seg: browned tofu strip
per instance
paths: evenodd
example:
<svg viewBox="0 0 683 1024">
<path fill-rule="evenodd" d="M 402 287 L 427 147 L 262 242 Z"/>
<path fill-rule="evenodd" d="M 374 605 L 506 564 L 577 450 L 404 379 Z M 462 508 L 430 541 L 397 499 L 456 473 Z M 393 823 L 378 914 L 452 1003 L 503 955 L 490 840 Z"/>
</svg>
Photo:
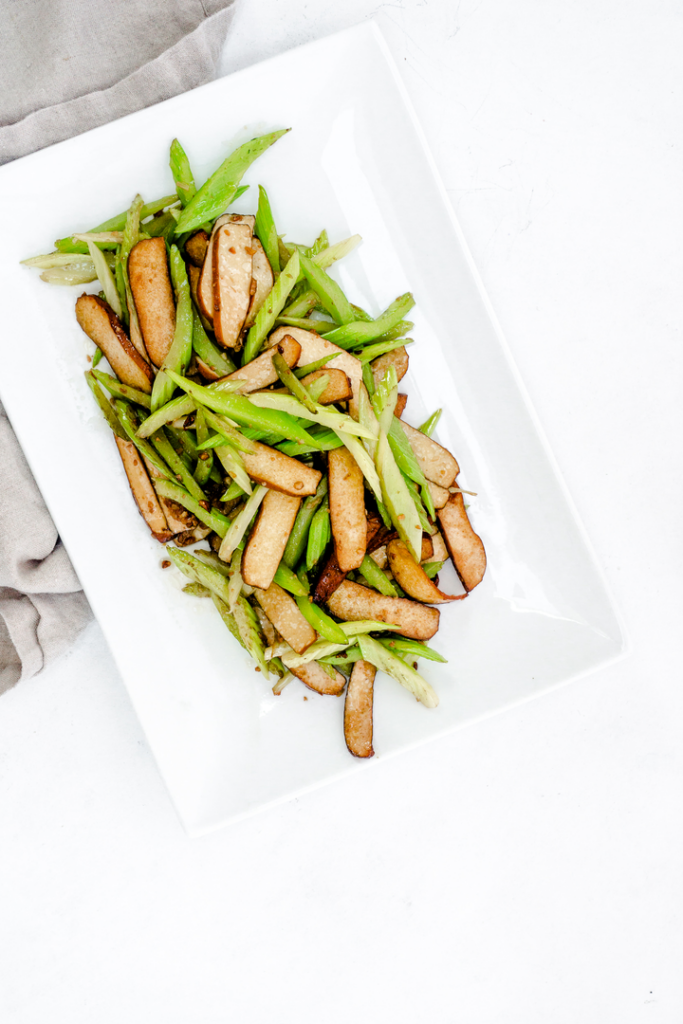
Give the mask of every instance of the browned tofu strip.
<svg viewBox="0 0 683 1024">
<path fill-rule="evenodd" d="M 244 223 L 249 225 L 253 231 L 255 220 L 254 215 L 246 215 L 224 214 L 215 221 L 209 241 L 209 244 L 202 267 L 197 296 L 198 305 L 203 315 L 212 323 L 214 315 L 213 264 L 213 243 L 216 233 L 223 224 L 234 223 Z"/>
<path fill-rule="evenodd" d="M 438 629 L 440 616 L 439 611 L 432 607 L 426 607 L 412 600 L 388 597 L 345 579 L 329 598 L 327 603 L 330 610 L 337 618 L 347 621 L 370 619 L 394 624 L 399 627 L 400 634 L 412 639 L 427 640 L 434 636 Z"/>
<path fill-rule="evenodd" d="M 328 462 L 329 480 L 330 518 L 338 565 L 342 572 L 348 572 L 360 566 L 366 551 L 367 521 L 365 506 L 364 480 L 362 472 L 348 449 L 342 447 L 329 452 Z"/>
<path fill-rule="evenodd" d="M 362 382 L 362 366 L 358 359 L 313 332 L 287 326 L 281 326 L 271 333 L 266 343 L 269 347 L 280 342 L 285 335 L 289 335 L 299 342 L 302 349 L 297 366 L 304 366 L 334 352 L 339 353 L 327 363 L 325 368 L 340 369 L 346 374 L 350 381 L 353 395 L 353 399 L 357 400 L 360 386 Z"/>
<path fill-rule="evenodd" d="M 456 570 L 465 588 L 470 591 L 480 583 L 486 571 L 486 553 L 481 539 L 474 531 L 469 521 L 462 493 L 451 494 L 448 504 L 437 512 L 445 542 Z"/>
<path fill-rule="evenodd" d="M 163 543 L 171 539 L 172 534 L 168 527 L 167 521 L 144 465 L 142 457 L 132 442 L 115 437 L 116 443 L 133 496 L 140 512 L 155 538 Z"/>
<path fill-rule="evenodd" d="M 288 670 L 311 689 L 321 694 L 328 695 L 340 695 L 343 691 L 346 681 L 345 677 L 335 669 L 332 670 L 333 674 L 329 675 L 325 668 L 315 661 Z"/>
<path fill-rule="evenodd" d="M 374 753 L 372 742 L 373 738 L 373 702 L 376 667 L 362 659 L 354 663 L 345 697 L 344 718 L 344 731 L 347 747 L 354 756 L 361 758 L 371 757 Z"/>
<path fill-rule="evenodd" d="M 446 488 L 440 486 L 432 481 L 428 480 L 427 482 L 435 509 L 443 508 L 451 496 L 449 492 Z"/>
<path fill-rule="evenodd" d="M 226 348 L 238 348 L 242 331 L 251 300 L 251 288 L 253 259 L 252 232 L 248 224 L 227 223 L 218 229 L 212 242 L 213 262 L 214 309 L 213 321 L 216 340 Z"/>
<path fill-rule="evenodd" d="M 197 369 L 203 378 L 212 382 L 220 379 L 220 375 L 203 361 L 195 355 L 195 359 L 197 365 Z"/>
<path fill-rule="evenodd" d="M 274 283 L 274 276 L 270 264 L 260 241 L 255 236 L 252 240 L 253 256 L 252 277 L 253 283 L 253 292 L 244 327 L 250 327 L 254 323 L 255 317 L 272 288 Z"/>
<path fill-rule="evenodd" d="M 290 368 L 296 365 L 301 353 L 301 346 L 296 340 L 288 336 L 283 336 L 276 349 L 272 348 L 267 349 L 254 359 L 223 379 L 230 380 L 244 380 L 244 384 L 240 389 L 240 394 L 247 394 L 269 386 L 278 380 L 278 375 L 273 365 L 273 356 L 275 351 L 279 351 L 285 361 Z"/>
<path fill-rule="evenodd" d="M 352 396 L 352 390 L 349 378 L 342 370 L 334 368 L 330 369 L 326 366 L 305 376 L 300 382 L 307 387 L 323 376 L 327 376 L 330 381 L 318 400 L 320 404 L 330 404 L 349 400 Z"/>
<path fill-rule="evenodd" d="M 433 544 L 430 536 L 425 534 L 422 538 L 420 562 L 430 561 L 433 557 Z"/>
<path fill-rule="evenodd" d="M 426 574 L 422 567 L 415 561 L 403 541 L 398 538 L 389 542 L 387 546 L 387 558 L 390 569 L 399 586 L 411 597 L 424 603 L 431 604 L 444 603 L 464 598 L 466 593 L 455 595 L 448 595 L 442 592 Z"/>
<path fill-rule="evenodd" d="M 277 450 L 253 441 L 253 451 L 241 453 L 246 471 L 252 479 L 276 491 L 297 497 L 315 494 L 322 473 Z"/>
<path fill-rule="evenodd" d="M 254 593 L 258 602 L 270 621 L 293 650 L 300 654 L 304 652 L 317 638 L 316 632 L 300 611 L 293 597 L 277 584 L 273 582 L 266 590 L 256 589 Z"/>
<path fill-rule="evenodd" d="M 445 562 L 450 557 L 442 536 L 438 531 L 431 538 L 433 547 L 432 560 Z"/>
<path fill-rule="evenodd" d="M 400 420 L 400 424 L 410 443 L 419 465 L 427 480 L 432 481 L 444 488 L 451 487 L 459 472 L 459 467 L 455 458 L 444 448 L 425 434 Z"/>
<path fill-rule="evenodd" d="M 398 382 L 404 377 L 408 370 L 409 362 L 409 357 L 406 348 L 402 346 L 387 353 L 374 360 L 370 363 L 376 388 L 380 384 L 390 366 L 394 366 Z"/>
<path fill-rule="evenodd" d="M 301 499 L 273 490 L 269 490 L 262 502 L 258 516 L 244 551 L 242 561 L 242 574 L 245 584 L 265 590 L 270 586 L 281 559 L 298 511 Z"/>
<path fill-rule="evenodd" d="M 400 419 L 404 413 L 408 398 L 407 394 L 399 393 L 397 397 L 397 401 L 394 413 L 396 417 Z"/>
<path fill-rule="evenodd" d="M 129 340 L 118 317 L 108 305 L 96 296 L 84 294 L 76 301 L 76 316 L 79 324 L 88 336 L 102 351 L 118 378 L 123 383 L 151 394 L 154 377 L 152 368 L 142 357 Z"/>
<path fill-rule="evenodd" d="M 155 366 L 161 366 L 172 344 L 175 328 L 175 304 L 169 272 L 165 240 L 161 237 L 140 240 L 131 250 L 128 262 L 129 279 L 139 323 L 146 349 Z"/>
<path fill-rule="evenodd" d="M 209 246 L 209 236 L 205 230 L 199 230 L 189 238 L 185 244 L 185 252 L 190 262 L 197 268 L 202 268 Z"/>
</svg>

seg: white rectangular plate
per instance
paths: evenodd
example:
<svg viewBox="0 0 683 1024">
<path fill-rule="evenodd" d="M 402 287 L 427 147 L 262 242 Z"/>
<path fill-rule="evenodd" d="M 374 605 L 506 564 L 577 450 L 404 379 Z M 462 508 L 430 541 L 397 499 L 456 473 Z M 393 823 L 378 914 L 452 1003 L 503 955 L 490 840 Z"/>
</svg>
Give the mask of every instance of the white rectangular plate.
<svg viewBox="0 0 683 1024">
<path fill-rule="evenodd" d="M 49 287 L 17 260 L 48 249 L 53 239 L 97 223 L 128 206 L 138 190 L 148 200 L 173 190 L 166 156 L 172 138 L 180 137 L 201 182 L 238 143 L 284 125 L 294 129 L 254 165 L 244 180 L 253 186 L 237 208 L 255 210 L 257 183 L 267 186 L 278 228 L 292 240 L 310 242 L 324 225 L 333 241 L 359 231 L 365 242 L 337 271 L 352 300 L 376 313 L 409 288 L 417 298 L 406 420 L 416 425 L 437 406 L 445 409 L 437 436 L 459 458 L 462 486 L 476 492 L 470 513 L 488 551 L 488 572 L 482 585 L 466 600 L 442 609 L 442 627 L 433 645 L 449 658 L 448 665 L 422 664 L 441 699 L 439 709 L 427 710 L 388 676 L 377 679 L 375 709 L 375 746 L 377 760 L 541 692 L 619 656 L 624 646 L 619 623 L 596 563 L 524 395 L 379 30 L 370 23 L 282 55 L 0 169 L 5 239 L 0 262 L 3 319 L 1 389 L 3 401 L 124 679 L 175 806 L 189 833 L 198 834 L 350 771 L 366 768 L 348 754 L 342 737 L 343 699 L 317 696 L 295 681 L 277 698 L 226 630 L 210 602 L 184 596 L 171 572 L 159 569 L 163 555 L 134 506 L 115 447 L 82 377 L 91 346 L 74 320 L 74 301 L 80 290 Z"/>
</svg>

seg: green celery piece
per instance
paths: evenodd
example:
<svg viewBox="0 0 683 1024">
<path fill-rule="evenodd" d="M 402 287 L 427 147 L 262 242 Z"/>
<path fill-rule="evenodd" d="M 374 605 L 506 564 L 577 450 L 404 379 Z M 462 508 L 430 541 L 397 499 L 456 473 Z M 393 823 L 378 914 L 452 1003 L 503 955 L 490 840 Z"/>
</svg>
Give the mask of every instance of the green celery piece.
<svg viewBox="0 0 683 1024">
<path fill-rule="evenodd" d="M 218 611 L 224 623 L 232 634 L 242 647 L 246 649 L 245 643 L 241 635 L 236 622 L 234 616 L 230 611 L 228 605 L 214 593 L 211 594 L 214 604 Z"/>
<path fill-rule="evenodd" d="M 292 440 L 298 440 L 304 444 L 316 446 L 314 440 L 297 422 L 295 418 L 272 409 L 261 408 L 252 403 L 248 397 L 239 395 L 225 393 L 198 385 L 169 370 L 168 373 L 172 380 L 196 401 L 214 411 L 227 416 L 240 424 L 269 432 L 277 433 Z"/>
<path fill-rule="evenodd" d="M 300 318 L 280 315 L 275 322 L 277 326 L 285 325 L 322 334 L 332 326 L 332 322 L 325 320 L 317 320 L 305 318 Z"/>
<path fill-rule="evenodd" d="M 352 354 L 364 365 L 368 364 L 373 360 L 378 357 L 399 348 L 407 346 L 414 343 L 412 338 L 403 338 L 396 340 L 380 341 L 364 348 Z"/>
<path fill-rule="evenodd" d="M 343 258 L 351 252 L 362 240 L 360 235 L 356 234 L 330 246 L 319 253 L 312 257 L 312 262 L 318 267 L 325 270 L 335 262 Z M 357 319 L 356 315 L 352 319 Z"/>
<path fill-rule="evenodd" d="M 131 401 L 146 409 L 150 409 L 150 395 L 129 386 L 121 383 L 114 377 L 102 371 L 95 369 L 95 362 L 93 358 L 93 368 L 91 372 L 98 382 L 106 388 L 113 396 Z"/>
<path fill-rule="evenodd" d="M 106 300 L 118 317 L 121 318 L 122 314 L 122 308 L 115 279 L 101 250 L 93 243 L 89 241 L 87 244 L 89 252 L 93 262 L 98 279 L 102 286 Z"/>
<path fill-rule="evenodd" d="M 133 442 L 142 455 L 165 477 L 171 478 L 174 474 L 165 461 L 151 444 L 145 439 L 137 436 L 138 422 L 133 409 L 128 402 L 122 399 L 114 399 L 114 404 L 119 420 L 127 435 L 127 439 Z"/>
<path fill-rule="evenodd" d="M 396 326 L 382 335 L 377 340 L 377 342 L 387 342 L 397 340 L 404 337 L 406 335 L 414 328 L 415 324 L 410 321 L 402 320 Z"/>
<path fill-rule="evenodd" d="M 442 413 L 442 409 L 437 409 L 418 429 L 428 437 L 432 437 L 433 434 L 440 419 Z"/>
<path fill-rule="evenodd" d="M 171 346 L 155 379 L 152 392 L 151 404 L 154 411 L 168 403 L 173 396 L 175 386 L 168 376 L 169 369 L 184 375 L 191 359 L 193 344 L 193 310 L 186 265 L 176 245 L 170 245 L 170 262 L 171 276 L 176 298 L 176 318 L 174 336 Z"/>
<path fill-rule="evenodd" d="M 169 242 L 169 235 L 174 232 L 177 221 L 170 210 L 157 215 L 144 225 L 144 236 L 142 232 L 140 237 L 163 237 Z"/>
<path fill-rule="evenodd" d="M 403 319 L 405 315 L 415 304 L 414 299 L 411 293 L 406 293 L 392 302 L 388 308 L 375 320 L 370 322 L 358 321 L 353 322 L 348 320 L 337 321 L 345 325 L 323 336 L 330 341 L 340 347 L 346 349 L 375 340 L 394 328 Z"/>
<path fill-rule="evenodd" d="M 421 489 L 423 499 L 427 512 L 433 520 L 436 515 L 430 489 L 411 446 L 405 433 L 400 426 L 400 421 L 393 415 L 388 439 L 391 449 L 399 469 L 411 480 L 418 484 Z"/>
<path fill-rule="evenodd" d="M 178 139 L 174 139 L 171 143 L 169 161 L 171 171 L 174 179 L 176 190 L 182 206 L 185 207 L 195 194 L 197 190 L 188 157 Z"/>
<path fill-rule="evenodd" d="M 250 494 L 252 493 L 251 481 L 247 473 L 242 459 L 238 452 L 231 446 L 227 444 L 215 448 L 215 453 L 224 469 L 228 474 L 240 487 L 245 493 Z"/>
<path fill-rule="evenodd" d="M 383 503 L 387 510 L 394 526 L 417 562 L 421 560 L 421 543 L 423 530 L 414 501 L 395 460 L 385 433 L 380 430 L 375 459 L 381 486 Z"/>
<path fill-rule="evenodd" d="M 282 560 L 285 565 L 292 569 L 298 564 L 305 552 L 310 525 L 314 515 L 322 503 L 328 491 L 328 481 L 326 475 L 320 479 L 316 493 L 305 498 L 300 507 L 286 545 Z"/>
<path fill-rule="evenodd" d="M 316 447 L 301 445 L 296 442 L 287 441 L 277 444 L 277 448 L 283 453 L 295 457 L 311 454 L 317 451 L 329 451 L 341 447 L 344 443 L 333 431 L 326 428 L 321 428 L 314 436 Z"/>
<path fill-rule="evenodd" d="M 197 311 L 193 310 L 192 346 L 197 356 L 220 376 L 226 376 L 237 369 L 235 363 L 209 339 Z"/>
<path fill-rule="evenodd" d="M 198 519 L 222 538 L 230 527 L 230 520 L 216 509 L 208 511 L 182 487 L 173 480 L 156 478 L 154 486 L 160 496 L 173 500 L 192 513 Z"/>
<path fill-rule="evenodd" d="M 263 247 L 275 276 L 280 274 L 280 263 L 277 231 L 275 225 L 268 196 L 264 187 L 259 184 L 259 198 L 257 211 L 255 219 L 255 233 Z"/>
<path fill-rule="evenodd" d="M 421 525 L 422 531 L 431 534 L 434 529 L 431 525 L 425 508 L 420 496 L 420 490 L 418 486 L 403 473 L 401 474 L 403 478 L 410 493 L 411 493 L 417 514 Z M 428 492 L 428 487 L 424 489 Z"/>
<path fill-rule="evenodd" d="M 371 400 L 374 411 L 377 417 L 380 429 L 388 434 L 394 415 L 394 410 L 397 402 L 398 390 L 397 374 L 394 366 L 390 365 L 376 388 Z"/>
<path fill-rule="evenodd" d="M 443 663 L 447 663 L 447 659 L 425 644 L 415 640 L 390 637 L 392 638 L 379 638 L 378 642 L 400 657 L 404 656 L 418 658 L 423 658 L 437 662 Z"/>
<path fill-rule="evenodd" d="M 430 579 L 433 579 L 441 570 L 444 564 L 444 561 L 433 561 L 422 563 L 422 569 Z"/>
<path fill-rule="evenodd" d="M 335 643 L 322 639 L 316 641 L 308 647 L 303 654 L 298 655 L 294 652 L 282 655 L 282 661 L 287 668 L 295 668 L 313 661 L 317 661 L 324 657 L 333 656 L 346 649 L 352 644 L 347 640 L 344 644 Z"/>
<path fill-rule="evenodd" d="M 168 424 L 163 429 L 165 433 L 177 454 L 183 461 L 189 470 L 198 457 L 196 442 L 191 430 L 177 429 Z"/>
<path fill-rule="evenodd" d="M 299 597 L 309 594 L 310 587 L 307 582 L 305 583 L 282 561 L 276 571 L 273 581 L 293 595 Z"/>
<path fill-rule="evenodd" d="M 240 451 L 252 453 L 256 450 L 253 441 L 248 438 L 239 430 L 234 426 L 230 420 L 223 416 L 217 414 L 206 408 L 204 412 L 207 424 L 224 437 L 228 444 Z"/>
<path fill-rule="evenodd" d="M 439 702 L 436 693 L 426 680 L 400 658 L 374 639 L 366 635 L 358 637 L 358 645 L 364 658 L 380 670 L 393 677 L 407 689 L 422 703 L 427 707 L 433 708 L 437 706 Z"/>
<path fill-rule="evenodd" d="M 194 474 L 196 480 L 200 487 L 206 484 L 210 476 L 213 465 L 213 451 L 198 453 L 198 457 Z M 196 414 L 195 425 L 198 449 L 202 443 L 208 439 L 209 433 L 202 407 L 198 407 Z"/>
<path fill-rule="evenodd" d="M 233 553 L 244 537 L 252 520 L 269 489 L 262 485 L 258 485 L 247 500 L 243 508 L 232 521 L 224 536 L 219 553 L 219 557 L 226 562 L 230 560 Z"/>
<path fill-rule="evenodd" d="M 295 396 L 274 392 L 254 392 L 248 396 L 251 403 L 261 411 L 278 411 L 282 414 L 287 414 L 293 418 L 298 418 L 311 421 L 334 430 L 342 430 L 348 434 L 363 437 L 368 437 L 367 429 L 347 415 L 329 407 L 317 405 L 315 412 L 311 412 Z M 311 436 L 306 443 L 311 443 Z M 290 439 L 296 439 L 291 434 Z"/>
<path fill-rule="evenodd" d="M 373 322 L 374 318 L 362 308 L 354 304 L 350 304 L 353 310 L 355 315 L 355 322 L 365 322 L 369 323 Z"/>
<path fill-rule="evenodd" d="M 128 258 L 133 247 L 140 239 L 140 218 L 144 203 L 142 197 L 138 194 L 134 199 L 128 212 L 123 232 L 123 239 L 116 255 L 116 266 L 117 276 L 122 277 L 125 303 L 128 316 L 128 324 L 132 324 L 141 338 L 138 320 L 128 274 Z"/>
<path fill-rule="evenodd" d="M 146 438 L 166 424 L 182 417 L 187 416 L 194 412 L 196 408 L 196 403 L 190 396 L 184 395 L 174 399 L 153 413 L 143 421 L 138 431 L 138 437 Z"/>
<path fill-rule="evenodd" d="M 306 386 L 306 389 L 310 398 L 314 403 L 318 403 L 326 390 L 330 382 L 329 374 L 324 374 L 310 384 Z"/>
<path fill-rule="evenodd" d="M 336 357 L 337 353 L 332 352 L 327 354 L 319 359 L 297 368 L 293 369 L 295 376 L 300 379 L 313 372 L 324 367 L 330 360 Z"/>
<path fill-rule="evenodd" d="M 244 582 L 241 573 L 242 549 L 239 548 L 234 551 L 230 561 L 229 574 L 229 610 L 234 613 L 235 608 L 244 585 Z"/>
<path fill-rule="evenodd" d="M 321 558 L 331 539 L 331 531 L 328 499 L 325 495 L 322 505 L 315 512 L 310 524 L 307 540 L 306 560 L 305 564 L 308 571 L 312 570 Z"/>
<path fill-rule="evenodd" d="M 108 424 L 116 436 L 123 440 L 129 440 L 127 434 L 121 425 L 119 419 L 115 410 L 101 389 L 90 371 L 84 374 L 87 383 Z"/>
<path fill-rule="evenodd" d="M 367 391 L 369 399 L 373 397 L 375 390 L 374 377 L 369 363 L 363 363 L 362 368 L 362 379 Z"/>
<path fill-rule="evenodd" d="M 317 293 L 310 289 L 304 292 L 299 296 L 292 299 L 291 303 L 282 310 L 282 315 L 287 317 L 298 318 L 305 317 L 319 303 Z"/>
<path fill-rule="evenodd" d="M 159 454 L 170 468 L 174 476 L 197 501 L 206 501 L 206 494 L 197 482 L 183 460 L 176 452 L 165 433 L 163 427 L 161 430 L 151 436 L 150 440 Z"/>
<path fill-rule="evenodd" d="M 162 210 L 178 201 L 178 195 L 172 195 L 163 197 L 143 206 L 140 212 L 140 218 L 143 220 L 158 213 Z M 86 233 L 95 233 L 124 230 L 129 210 L 127 210 L 91 229 Z M 88 254 L 87 243 L 75 241 L 72 235 L 58 239 L 55 243 L 55 248 L 62 253 L 69 253 Z"/>
<path fill-rule="evenodd" d="M 97 367 L 103 356 L 102 350 L 98 347 L 96 347 L 92 359 L 91 367 L 93 370 Z M 149 402 L 149 396 L 146 396 L 148 400 Z M 141 395 L 145 393 L 140 392 Z"/>
<path fill-rule="evenodd" d="M 195 557 L 206 564 L 211 566 L 224 576 L 225 578 L 230 579 L 232 571 L 230 566 L 222 561 L 215 552 L 202 549 L 196 549 L 193 553 Z"/>
<path fill-rule="evenodd" d="M 347 640 L 346 636 L 338 624 L 307 596 L 296 597 L 297 605 L 303 616 L 322 638 L 332 643 L 346 644 Z"/>
<path fill-rule="evenodd" d="M 296 281 L 299 271 L 300 259 L 299 254 L 296 250 L 293 254 L 258 311 L 254 323 L 248 332 L 243 354 L 242 365 L 246 364 L 257 356 L 266 337 L 271 330 L 286 301 L 289 294 Z"/>
<path fill-rule="evenodd" d="M 230 155 L 201 187 L 186 205 L 181 214 L 176 227 L 176 234 L 187 232 L 213 220 L 226 209 L 233 200 L 240 181 L 252 163 L 290 129 L 284 129 L 251 140 L 238 148 Z"/>
<path fill-rule="evenodd" d="M 216 448 L 225 446 L 226 440 L 223 434 L 214 433 L 198 446 L 198 451 L 211 451 Z"/>
<path fill-rule="evenodd" d="M 211 596 L 211 591 L 201 584 L 194 582 L 186 584 L 183 588 L 183 593 L 200 598 L 207 598 Z"/>
<path fill-rule="evenodd" d="M 228 582 L 224 576 L 214 568 L 201 561 L 188 551 L 167 544 L 166 549 L 171 560 L 182 573 L 195 582 L 200 584 L 219 596 L 223 601 L 228 602 Z"/>
<path fill-rule="evenodd" d="M 129 329 L 129 314 L 127 302 L 125 278 L 122 265 L 119 258 L 121 246 L 117 246 L 114 268 L 114 278 L 121 310 L 120 318 L 124 328 Z"/>
<path fill-rule="evenodd" d="M 309 285 L 318 295 L 321 302 L 324 307 L 338 324 L 348 324 L 354 321 L 355 315 L 348 300 L 340 287 L 325 271 L 322 267 L 311 259 L 301 255 L 301 268 Z"/>
<path fill-rule="evenodd" d="M 356 645 L 350 647 L 338 654 L 316 659 L 321 663 L 341 668 L 345 665 L 351 665 L 357 661 L 362 660 L 362 655 L 359 647 Z"/>
<path fill-rule="evenodd" d="M 311 399 L 306 388 L 292 371 L 280 353 L 276 351 L 273 355 L 272 360 L 272 364 L 280 380 L 303 405 L 311 412 L 315 413 L 317 410 L 316 402 Z"/>
<path fill-rule="evenodd" d="M 304 249 L 304 254 L 310 258 L 317 255 L 323 251 L 329 248 L 329 242 L 327 230 L 323 229 L 312 245 L 308 248 Z"/>
<path fill-rule="evenodd" d="M 257 663 L 262 672 L 267 677 L 269 673 L 268 666 L 265 659 L 265 645 L 261 638 L 260 629 L 255 611 L 249 603 L 244 595 L 241 593 L 234 607 L 233 614 L 237 628 L 247 651 Z"/>
<path fill-rule="evenodd" d="M 375 563 L 371 557 L 365 555 L 361 564 L 358 570 L 365 579 L 370 587 L 376 590 L 383 595 L 391 597 L 399 597 L 398 593 L 392 582 L 388 578 L 382 569 Z"/>
<path fill-rule="evenodd" d="M 237 498 L 240 498 L 246 495 L 246 492 L 233 480 L 225 492 L 221 497 L 221 502 L 227 502 L 232 501 Z"/>
</svg>

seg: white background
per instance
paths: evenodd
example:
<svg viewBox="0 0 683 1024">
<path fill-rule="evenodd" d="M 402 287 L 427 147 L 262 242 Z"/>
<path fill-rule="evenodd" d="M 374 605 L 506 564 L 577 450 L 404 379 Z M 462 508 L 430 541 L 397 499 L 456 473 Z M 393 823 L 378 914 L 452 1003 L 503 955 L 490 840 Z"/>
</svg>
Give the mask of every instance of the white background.
<svg viewBox="0 0 683 1024">
<path fill-rule="evenodd" d="M 679 1024 L 683 1019 L 683 750 L 681 437 L 683 244 L 681 153 L 683 10 L 678 2 L 618 0 L 429 0 L 364 1 L 242 0 L 222 61 L 225 73 L 378 14 L 495 310 L 623 615 L 633 648 L 630 658 L 554 693 L 200 840 L 188 840 L 178 823 L 97 625 L 92 625 L 68 657 L 0 699 L 0 1019 L 3 1024 L 193 1024 L 374 1021 L 380 1024 Z"/>
</svg>

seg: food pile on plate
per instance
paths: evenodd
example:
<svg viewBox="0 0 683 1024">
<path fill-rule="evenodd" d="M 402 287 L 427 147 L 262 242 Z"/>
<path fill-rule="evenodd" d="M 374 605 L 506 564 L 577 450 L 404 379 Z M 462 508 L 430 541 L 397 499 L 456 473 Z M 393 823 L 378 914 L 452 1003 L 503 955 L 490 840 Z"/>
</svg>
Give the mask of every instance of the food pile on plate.
<svg viewBox="0 0 683 1024">
<path fill-rule="evenodd" d="M 417 659 L 445 660 L 428 645 L 440 626 L 440 604 L 461 600 L 481 581 L 487 564 L 483 544 L 470 524 L 456 458 L 432 438 L 440 410 L 416 430 L 403 419 L 408 396 L 397 389 L 409 366 L 411 293 L 403 294 L 375 319 L 353 304 L 327 270 L 359 244 L 359 235 L 331 245 L 324 230 L 311 246 L 287 243 L 276 229 L 267 193 L 261 186 L 255 215 L 228 212 L 245 188 L 239 184 L 250 164 L 285 133 L 280 130 L 240 146 L 198 190 L 186 154 L 176 139 L 170 149 L 176 193 L 146 205 L 138 195 L 127 211 L 85 233 L 58 240 L 54 253 L 24 261 L 43 270 L 43 280 L 70 285 L 99 281 L 102 292 L 78 297 L 76 319 L 96 347 L 86 380 L 111 429 L 137 506 L 154 537 L 167 546 L 162 566 L 173 564 L 190 580 L 184 588 L 190 597 L 211 599 L 225 624 L 264 674 L 275 673 L 277 694 L 295 677 L 320 694 L 345 695 L 344 732 L 349 751 L 360 758 L 373 755 L 373 693 L 376 670 L 387 672 L 430 708 L 439 703 L 432 686 L 416 671 Z M 439 571 L 450 557 L 460 582 L 454 594 L 440 590 Z M 105 357 L 110 373 L 97 368 Z"/>
</svg>

